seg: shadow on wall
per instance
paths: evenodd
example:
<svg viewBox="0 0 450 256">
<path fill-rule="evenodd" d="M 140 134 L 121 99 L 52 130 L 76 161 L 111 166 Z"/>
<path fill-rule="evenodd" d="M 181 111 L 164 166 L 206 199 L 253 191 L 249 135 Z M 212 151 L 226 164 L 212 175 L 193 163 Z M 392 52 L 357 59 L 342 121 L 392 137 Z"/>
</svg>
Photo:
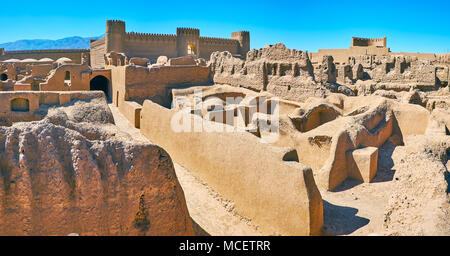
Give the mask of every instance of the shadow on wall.
<svg viewBox="0 0 450 256">
<path fill-rule="evenodd" d="M 355 215 L 358 213 L 358 209 L 350 207 L 341 206 L 335 205 L 323 200 L 324 214 L 324 222 L 323 229 L 327 234 L 332 235 L 347 235 L 352 233 L 362 227 L 368 224 L 370 221 L 369 219 L 357 216 Z"/>
<path fill-rule="evenodd" d="M 11 111 L 16 112 L 29 112 L 29 100 L 24 98 L 16 98 L 12 100 L 11 101 Z"/>
<path fill-rule="evenodd" d="M 332 191 L 335 192 L 341 192 L 350 189 L 363 183 L 363 181 L 348 177 L 339 185 Z"/>
<path fill-rule="evenodd" d="M 446 161 L 445 165 L 447 168 L 447 172 L 444 173 L 446 182 L 447 182 L 447 188 L 446 192 L 447 194 L 450 193 L 450 167 L 449 169 L 450 165 L 449 163 L 450 159 L 450 148 L 447 148 L 446 152 L 447 158 L 447 163 Z"/>
<path fill-rule="evenodd" d="M 202 228 L 195 220 L 191 218 L 192 223 L 193 225 L 194 231 L 196 236 L 212 236 Z"/>
<path fill-rule="evenodd" d="M 378 159 L 377 173 L 376 175 L 371 182 L 383 182 L 392 181 L 396 170 L 392 169 L 394 167 L 394 163 L 392 157 L 392 155 L 396 147 L 397 146 L 393 144 L 388 141 L 387 141 L 379 148 Z"/>
</svg>

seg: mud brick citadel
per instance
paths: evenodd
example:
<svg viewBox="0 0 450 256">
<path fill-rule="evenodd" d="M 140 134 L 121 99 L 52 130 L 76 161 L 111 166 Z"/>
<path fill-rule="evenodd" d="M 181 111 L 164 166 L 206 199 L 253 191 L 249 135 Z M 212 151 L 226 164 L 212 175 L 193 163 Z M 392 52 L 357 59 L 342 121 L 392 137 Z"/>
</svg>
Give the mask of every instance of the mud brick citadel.
<svg viewBox="0 0 450 256">
<path fill-rule="evenodd" d="M 123 21 L 107 20 L 105 37 L 91 41 L 89 50 L 0 51 L 0 198 L 0 235 L 11 235 L 253 235 L 450 235 L 449 173 L 450 163 L 450 54 L 391 52 L 386 37 L 373 39 L 352 37 L 349 49 L 324 49 L 314 52 L 287 48 L 282 42 L 259 49 L 250 49 L 250 32 L 244 31 L 232 32 L 230 39 L 202 37 L 198 29 L 180 28 L 172 35 L 127 32 Z"/>
<path fill-rule="evenodd" d="M 126 32 L 125 22 L 121 21 L 107 21 L 105 37 L 95 41 L 91 42 L 92 67 L 99 67 L 104 66 L 104 53 L 117 52 L 123 53 L 129 57 L 144 57 L 150 60 L 156 60 L 160 56 L 166 56 L 169 58 L 179 57 L 187 55 L 195 55 L 201 58 L 208 59 L 212 52 L 217 51 L 228 51 L 234 55 L 244 57 L 250 49 L 250 35 L 248 31 L 244 31 L 232 32 L 231 39 L 216 38 L 208 37 L 201 37 L 199 29 L 189 28 L 177 28 L 176 34 L 154 34 L 144 33 Z"/>
</svg>

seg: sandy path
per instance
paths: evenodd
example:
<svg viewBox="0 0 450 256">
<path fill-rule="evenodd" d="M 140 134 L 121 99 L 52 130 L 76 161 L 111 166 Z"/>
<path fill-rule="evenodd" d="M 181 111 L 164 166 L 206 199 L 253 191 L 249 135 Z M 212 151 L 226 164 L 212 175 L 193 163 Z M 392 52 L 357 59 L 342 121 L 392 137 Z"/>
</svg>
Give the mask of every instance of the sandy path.
<svg viewBox="0 0 450 256">
<path fill-rule="evenodd" d="M 242 235 L 261 235 L 254 226 L 245 219 L 232 212 L 232 205 L 224 200 L 210 188 L 197 179 L 189 170 L 174 162 L 176 174 L 185 194 L 187 204 L 190 215 L 193 220 L 198 235 L 221 235 L 225 236 Z M 113 114 L 116 125 L 120 130 L 131 135 L 137 140 L 146 142 L 150 142 L 147 138 L 140 133 L 140 130 L 132 126 L 128 120 L 124 117 L 114 105 L 109 104 L 111 110 Z"/>
<path fill-rule="evenodd" d="M 385 143 L 379 148 L 378 159 L 378 168 L 377 173 L 373 180 L 369 183 L 363 183 L 359 181 L 351 179 L 344 181 L 334 192 L 324 191 L 320 191 L 324 201 L 324 230 L 329 233 L 336 235 L 385 235 L 384 220 L 384 214 L 395 183 L 394 184 L 393 178 L 396 171 L 392 169 L 394 164 L 391 157 L 393 153 L 397 148 L 389 143 Z"/>
<path fill-rule="evenodd" d="M 389 192 L 392 185 L 390 181 L 367 183 L 361 183 L 356 180 L 348 179 L 338 187 L 342 190 L 337 192 L 321 191 L 324 202 L 324 231 L 333 235 L 383 235 L 384 212 L 390 196 Z"/>
</svg>

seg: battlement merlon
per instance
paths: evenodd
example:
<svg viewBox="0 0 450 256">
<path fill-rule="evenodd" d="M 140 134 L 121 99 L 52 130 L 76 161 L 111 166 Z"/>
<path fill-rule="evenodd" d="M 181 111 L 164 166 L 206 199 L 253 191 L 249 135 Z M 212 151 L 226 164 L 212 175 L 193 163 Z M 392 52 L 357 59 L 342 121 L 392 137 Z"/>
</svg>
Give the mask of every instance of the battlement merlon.
<svg viewBox="0 0 450 256">
<path fill-rule="evenodd" d="M 167 34 L 147 33 L 143 33 L 131 32 L 127 32 L 125 35 L 125 39 L 128 40 L 140 40 L 163 41 L 175 41 L 177 37 L 176 35 L 172 34 Z"/>
<path fill-rule="evenodd" d="M 351 42 L 351 47 L 357 46 L 360 47 L 370 47 L 368 46 L 382 47 L 386 48 L 387 46 L 387 37 L 377 38 L 368 38 L 352 37 Z"/>
<path fill-rule="evenodd" d="M 208 59 L 211 51 L 228 51 L 236 55 L 246 56 L 250 49 L 250 36 L 248 31 L 241 31 L 231 32 L 231 38 L 200 37 L 200 29 L 194 28 L 178 27 L 175 34 L 162 34 L 129 32 L 126 31 L 126 22 L 119 20 L 106 20 L 106 32 L 104 37 L 90 42 L 91 51 L 95 52 L 94 61 L 100 68 L 103 62 L 103 55 L 110 52 L 124 53 L 138 57 L 153 58 L 157 55 L 177 56 L 194 55 L 201 56 Z"/>
<path fill-rule="evenodd" d="M 106 32 L 113 32 L 114 29 L 117 29 L 122 30 L 122 28 L 125 29 L 125 22 L 120 20 L 107 20 L 106 23 Z"/>
<path fill-rule="evenodd" d="M 177 28 L 176 30 L 176 34 L 178 35 L 182 35 L 182 34 L 186 35 L 199 36 L 200 34 L 200 30 L 195 28 Z"/>
</svg>

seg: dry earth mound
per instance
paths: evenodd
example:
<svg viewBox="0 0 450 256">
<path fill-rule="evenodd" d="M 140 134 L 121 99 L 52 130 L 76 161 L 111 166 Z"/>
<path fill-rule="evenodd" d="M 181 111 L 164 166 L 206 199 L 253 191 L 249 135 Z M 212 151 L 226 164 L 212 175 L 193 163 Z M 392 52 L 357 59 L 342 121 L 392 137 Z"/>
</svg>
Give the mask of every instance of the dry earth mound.
<svg viewBox="0 0 450 256">
<path fill-rule="evenodd" d="M 392 188 L 392 193 L 385 214 L 385 227 L 388 231 L 388 234 L 399 235 L 450 235 L 450 198 L 448 194 L 449 188 L 450 176 L 448 170 L 450 166 L 448 159 L 450 156 L 450 136 L 440 136 L 412 135 L 407 138 L 404 147 L 397 147 L 392 156 L 395 172 Z"/>
<path fill-rule="evenodd" d="M 193 230 L 183 193 L 175 174 L 171 157 L 161 148 L 152 144 L 139 143 L 121 132 L 114 126 L 111 112 L 103 98 L 89 101 L 75 101 L 64 106 L 49 109 L 46 117 L 38 122 L 16 123 L 9 127 L 0 126 L 0 235 L 66 235 L 72 233 L 83 235 L 193 235 Z"/>
</svg>

